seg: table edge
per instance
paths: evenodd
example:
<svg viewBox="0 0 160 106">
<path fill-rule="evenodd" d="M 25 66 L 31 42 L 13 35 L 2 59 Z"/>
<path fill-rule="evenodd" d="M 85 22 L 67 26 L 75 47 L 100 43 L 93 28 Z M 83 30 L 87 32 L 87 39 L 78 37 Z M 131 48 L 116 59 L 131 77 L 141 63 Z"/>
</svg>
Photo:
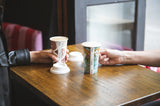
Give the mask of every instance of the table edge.
<svg viewBox="0 0 160 106">
<path fill-rule="evenodd" d="M 137 105 L 137 106 L 145 103 L 153 101 L 159 98 L 160 98 L 160 91 L 154 93 L 138 98 L 127 102 L 117 105 L 120 106 L 127 106 L 130 105 L 128 106 L 133 105 Z M 146 101 L 146 99 L 147 99 L 147 100 Z"/>
</svg>

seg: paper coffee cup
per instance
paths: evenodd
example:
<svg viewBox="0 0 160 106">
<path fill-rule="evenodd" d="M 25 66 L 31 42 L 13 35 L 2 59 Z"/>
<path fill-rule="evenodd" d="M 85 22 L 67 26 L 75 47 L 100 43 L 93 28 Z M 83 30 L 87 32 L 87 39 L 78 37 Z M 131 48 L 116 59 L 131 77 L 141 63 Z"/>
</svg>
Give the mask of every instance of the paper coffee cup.
<svg viewBox="0 0 160 106">
<path fill-rule="evenodd" d="M 59 62 L 64 63 L 65 63 L 65 58 L 67 47 L 68 38 L 63 36 L 53 36 L 55 37 L 50 37 L 51 45 L 52 53 L 56 55 L 57 55 L 57 56 L 59 60 Z"/>
<path fill-rule="evenodd" d="M 57 55 L 58 59 L 58 62 L 54 64 L 53 65 L 50 69 L 50 72 L 56 74 L 65 74 L 69 72 L 70 72 L 70 70 L 68 66 L 66 65 L 65 60 L 66 53 L 67 47 L 68 38 L 63 36 L 55 36 L 50 38 L 51 44 L 52 53 L 55 55 Z"/>
<path fill-rule="evenodd" d="M 89 74 L 93 74 L 97 73 L 99 60 L 99 53 L 101 45 L 99 42 L 83 42 L 82 45 L 84 49 L 83 58 L 84 56 L 84 73 Z"/>
</svg>

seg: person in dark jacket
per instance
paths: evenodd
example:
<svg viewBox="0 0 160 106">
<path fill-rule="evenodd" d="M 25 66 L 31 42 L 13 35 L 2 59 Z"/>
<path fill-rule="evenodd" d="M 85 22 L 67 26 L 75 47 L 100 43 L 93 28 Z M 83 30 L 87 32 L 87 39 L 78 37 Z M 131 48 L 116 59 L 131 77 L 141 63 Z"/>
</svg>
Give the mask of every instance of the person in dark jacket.
<svg viewBox="0 0 160 106">
<path fill-rule="evenodd" d="M 3 10 L 2 8 L 4 7 L 0 6 L 1 9 L 0 14 L 0 106 L 11 106 L 10 97 L 10 90 L 9 73 L 9 67 L 17 65 L 29 65 L 31 63 L 52 63 L 57 61 L 57 57 L 56 56 L 52 54 L 51 50 L 34 51 L 30 51 L 27 49 L 19 50 L 8 52 L 7 48 L 7 44 L 5 36 L 3 32 L 2 25 Z M 1 0 L 0 0 L 0 4 L 1 2 Z"/>
</svg>

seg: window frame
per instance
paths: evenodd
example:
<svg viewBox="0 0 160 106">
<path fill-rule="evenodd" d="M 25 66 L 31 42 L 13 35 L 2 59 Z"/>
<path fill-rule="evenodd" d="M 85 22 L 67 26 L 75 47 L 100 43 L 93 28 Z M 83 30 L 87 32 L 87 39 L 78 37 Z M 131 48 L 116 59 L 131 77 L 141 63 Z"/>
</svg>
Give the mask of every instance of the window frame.
<svg viewBox="0 0 160 106">
<path fill-rule="evenodd" d="M 87 40 L 87 21 L 86 23 L 87 15 L 87 6 L 98 5 L 104 4 L 119 3 L 133 1 L 135 1 L 135 19 L 133 35 L 132 40 L 133 40 L 132 44 L 132 48 L 135 50 L 144 50 L 144 43 L 145 21 L 145 14 L 146 4 L 146 0 L 75 0 L 74 2 L 74 6 L 75 10 L 74 11 L 75 17 L 74 21 L 75 25 L 75 43 L 81 43 Z"/>
</svg>

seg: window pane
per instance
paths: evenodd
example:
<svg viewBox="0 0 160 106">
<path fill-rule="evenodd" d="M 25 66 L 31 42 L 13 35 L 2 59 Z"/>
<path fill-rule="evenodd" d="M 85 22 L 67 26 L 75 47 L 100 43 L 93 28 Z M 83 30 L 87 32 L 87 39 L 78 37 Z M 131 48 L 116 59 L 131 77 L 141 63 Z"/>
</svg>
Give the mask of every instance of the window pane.
<svg viewBox="0 0 160 106">
<path fill-rule="evenodd" d="M 133 31 L 134 25 L 135 7 L 135 2 L 133 1 L 134 2 L 129 2 L 117 3 L 100 5 L 90 6 L 87 7 L 87 41 L 93 41 L 108 42 L 117 44 L 131 48 L 131 36 Z"/>
<path fill-rule="evenodd" d="M 145 45 L 144 49 L 147 50 L 160 49 L 160 41 L 159 43 L 160 37 L 160 20 L 159 22 L 160 18 L 160 10 L 159 6 L 160 4 L 160 0 L 147 0 L 146 3 L 147 4 L 146 7 L 146 23 L 145 38 Z"/>
</svg>

